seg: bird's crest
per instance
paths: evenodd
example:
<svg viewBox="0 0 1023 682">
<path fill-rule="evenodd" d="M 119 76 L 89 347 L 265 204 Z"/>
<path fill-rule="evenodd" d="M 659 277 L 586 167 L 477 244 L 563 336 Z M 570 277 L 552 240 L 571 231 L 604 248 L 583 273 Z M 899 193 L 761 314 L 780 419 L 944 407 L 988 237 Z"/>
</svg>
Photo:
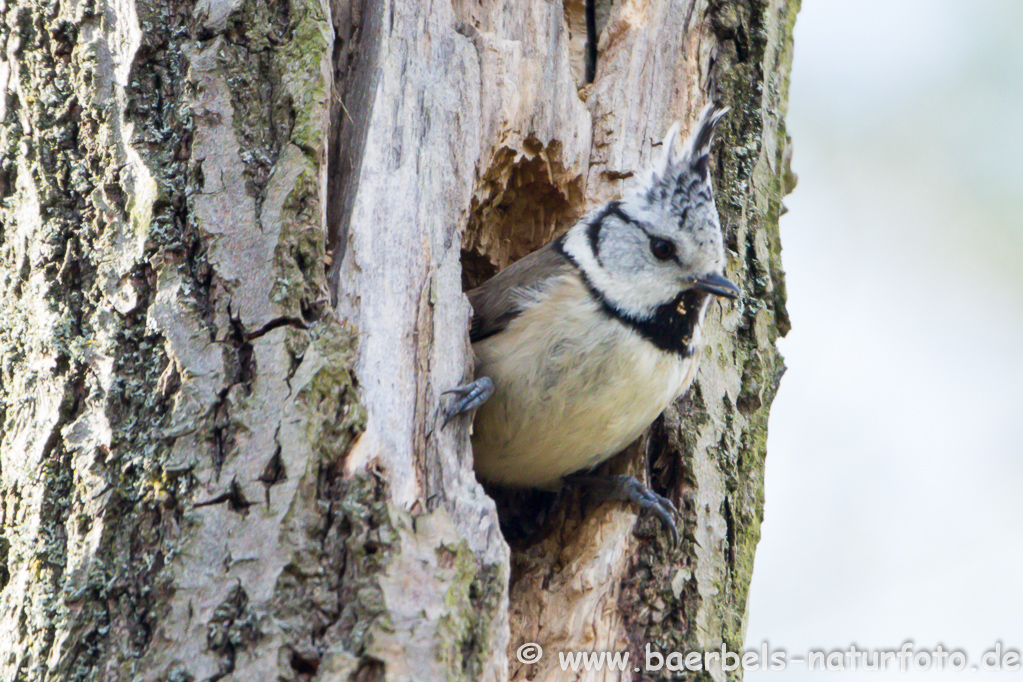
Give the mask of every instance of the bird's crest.
<svg viewBox="0 0 1023 682">
<path fill-rule="evenodd" d="M 669 201 L 678 206 L 705 187 L 710 196 L 709 157 L 716 125 L 730 109 L 709 103 L 702 111 L 693 132 L 679 151 L 676 144 L 680 126 L 679 121 L 673 124 L 664 138 L 661 156 L 654 165 L 646 183 L 637 190 L 651 204 Z"/>
</svg>

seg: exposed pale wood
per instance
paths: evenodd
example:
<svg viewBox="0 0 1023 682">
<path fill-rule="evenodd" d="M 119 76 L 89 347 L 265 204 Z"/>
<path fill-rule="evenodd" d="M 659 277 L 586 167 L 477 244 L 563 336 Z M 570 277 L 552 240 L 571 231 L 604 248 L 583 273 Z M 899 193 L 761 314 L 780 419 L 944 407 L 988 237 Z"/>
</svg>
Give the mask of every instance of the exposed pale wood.
<svg viewBox="0 0 1023 682">
<path fill-rule="evenodd" d="M 782 367 L 773 342 L 787 328 L 776 222 L 788 170 L 783 119 L 794 7 L 787 1 L 598 0 L 600 42 L 595 82 L 585 81 L 585 2 L 545 2 L 244 0 L 37 3 L 10 0 L 0 30 L 0 444 L 0 633 L 0 674 L 3 678 L 144 680 L 596 679 L 555 670 L 558 650 L 628 650 L 637 656 L 647 640 L 669 649 L 738 646 L 761 509 L 766 416 Z M 443 392 L 470 377 L 469 308 L 461 290 L 546 242 L 596 204 L 617 196 L 643 171 L 672 120 L 688 125 L 710 96 L 732 106 L 715 159 L 715 176 L 730 252 L 729 276 L 742 283 L 747 299 L 713 309 L 698 387 L 654 429 L 650 449 L 658 484 L 684 505 L 684 545 L 672 551 L 647 521 L 643 542 L 634 537 L 635 512 L 619 504 L 584 510 L 573 498 L 555 510 L 553 532 L 531 548 L 511 553 L 500 534 L 494 505 L 474 479 L 466 420 L 440 429 Z M 526 640 L 541 643 L 548 654 L 538 666 L 521 666 L 513 653 Z M 647 448 L 637 446 L 609 467 L 644 474 Z"/>
<path fill-rule="evenodd" d="M 647 166 L 663 133 L 676 117 L 689 124 L 711 95 L 736 108 L 723 144 L 738 141 L 752 145 L 727 160 L 755 151 L 753 170 L 719 171 L 733 252 L 728 274 L 754 288 L 749 280 L 766 269 L 767 288 L 754 294 L 770 301 L 768 310 L 722 305 L 711 316 L 710 345 L 687 418 L 673 412 L 665 422 L 680 433 L 668 455 L 683 458 L 688 472 L 673 482 L 686 505 L 689 542 L 681 555 L 645 553 L 630 532 L 636 518 L 630 510 L 606 509 L 556 535 L 517 558 L 511 594 L 511 653 L 522 642 L 541 642 L 551 654 L 540 666 L 541 678 L 557 679 L 555 651 L 632 649 L 643 639 L 699 648 L 739 647 L 749 565 L 735 562 L 737 553 L 751 559 L 762 501 L 758 473 L 741 488 L 755 496 L 737 501 L 730 496 L 728 477 L 748 473 L 719 463 L 740 453 L 762 462 L 764 417 L 782 365 L 772 346 L 776 334 L 772 277 L 779 277 L 771 202 L 778 202 L 783 142 L 778 140 L 787 74 L 786 53 L 793 9 L 784 3 L 711 9 L 705 2 L 616 2 L 602 34 L 596 82 L 580 90 L 576 5 L 463 3 L 450 15 L 444 7 L 392 6 L 382 23 L 397 28 L 380 42 L 380 79 L 365 149 L 378 154 L 364 164 L 339 277 L 343 314 L 358 321 L 362 342 L 357 374 L 375 379 L 363 392 L 369 412 L 367 431 L 349 465 L 382 460 L 400 500 L 447 495 L 463 486 L 439 447 L 443 476 L 414 476 L 420 444 L 404 425 L 438 408 L 438 392 L 468 376 L 440 372 L 445 362 L 465 351 L 437 326 L 454 290 L 455 272 L 444 270 L 460 225 L 469 224 L 461 246 L 499 268 L 542 244 L 596 203 L 615 197 Z M 414 346 L 423 289 L 433 288 L 434 364 L 428 364 L 426 404 Z M 732 35 L 756 56 L 767 83 L 722 84 L 720 70 L 730 68 Z M 674 591 L 674 605 L 639 594 L 630 577 L 640 561 L 655 566 L 663 590 Z M 672 609 L 683 628 L 673 634 L 656 628 L 658 607 Z M 752 412 L 739 414 L 734 407 L 749 394 L 743 375 L 756 393 Z M 511 661 L 513 677 L 530 677 L 538 671 Z M 752 244 L 757 262 L 746 260 L 746 243 Z M 449 321 L 457 341 L 460 319 Z M 741 328 L 754 319 L 753 335 Z M 467 511 L 454 505 L 455 520 Z M 422 270 L 411 263 L 437 263 Z"/>
</svg>

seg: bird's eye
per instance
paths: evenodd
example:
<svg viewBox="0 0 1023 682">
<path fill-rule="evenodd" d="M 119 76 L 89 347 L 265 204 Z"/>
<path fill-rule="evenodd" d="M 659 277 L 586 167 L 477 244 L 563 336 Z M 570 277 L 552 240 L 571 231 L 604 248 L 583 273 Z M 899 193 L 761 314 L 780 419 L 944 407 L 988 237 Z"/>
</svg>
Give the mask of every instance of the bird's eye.
<svg viewBox="0 0 1023 682">
<path fill-rule="evenodd" d="M 655 258 L 664 261 L 671 259 L 675 256 L 676 251 L 675 246 L 671 241 L 655 237 L 650 237 L 650 249 Z"/>
</svg>

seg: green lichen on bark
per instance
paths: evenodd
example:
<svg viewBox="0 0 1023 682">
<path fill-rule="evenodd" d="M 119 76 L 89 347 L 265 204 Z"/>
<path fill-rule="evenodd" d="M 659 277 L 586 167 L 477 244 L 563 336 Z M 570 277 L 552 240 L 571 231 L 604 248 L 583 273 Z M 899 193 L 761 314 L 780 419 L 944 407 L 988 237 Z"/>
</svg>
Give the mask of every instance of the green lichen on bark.
<svg viewBox="0 0 1023 682">
<path fill-rule="evenodd" d="M 700 366 L 719 382 L 739 371 L 738 395 L 723 394 L 724 411 L 708 404 L 699 383 L 676 409 L 668 411 L 653 437 L 667 455 L 653 453 L 655 481 L 682 478 L 684 530 L 681 560 L 666 561 L 657 548 L 643 547 L 626 588 L 639 603 L 628 608 L 637 623 L 631 630 L 665 652 L 702 650 L 722 641 L 729 651 L 742 651 L 748 593 L 763 512 L 768 413 L 785 367 L 774 343 L 789 330 L 778 226 L 782 198 L 791 188 L 784 120 L 791 63 L 792 30 L 799 3 L 782 0 L 717 0 L 710 5 L 708 29 L 719 46 L 710 76 L 713 99 L 732 108 L 717 132 L 714 184 L 730 262 L 725 273 L 739 283 L 745 294 L 736 312 L 723 311 L 722 318 L 735 326 L 722 341 L 710 339 Z M 701 582 L 696 573 L 706 569 L 709 548 L 699 546 L 698 525 L 718 514 L 725 524 L 720 573 L 711 571 L 712 583 Z M 719 509 L 699 509 L 711 499 L 698 490 L 700 485 L 723 488 Z M 716 484 L 716 474 L 700 474 L 702 447 L 722 481 Z M 739 679 L 742 671 L 718 672 L 713 674 Z M 711 673 L 686 673 L 695 679 L 712 679 Z M 701 438 L 717 433 L 716 442 L 702 442 Z M 682 461 L 678 471 L 671 463 L 677 455 Z M 642 650 L 638 640 L 633 643 L 637 654 Z"/>
<path fill-rule="evenodd" d="M 730 651 L 740 651 L 744 643 L 745 613 L 756 545 L 759 540 L 764 501 L 763 485 L 769 409 L 777 391 L 785 366 L 774 344 L 791 327 L 785 305 L 785 279 L 781 264 L 781 247 L 778 222 L 781 200 L 788 191 L 785 123 L 794 21 L 799 8 L 799 2 L 754 2 L 725 3 L 717 11 L 716 18 L 735 12 L 739 22 L 715 21 L 714 28 L 721 40 L 725 57 L 719 61 L 718 85 L 724 97 L 736 107 L 733 116 L 722 137 L 720 164 L 724 178 L 720 190 L 722 223 L 739 227 L 726 235 L 728 246 L 742 261 L 745 287 L 754 297 L 744 314 L 737 337 L 743 365 L 741 392 L 735 409 L 748 420 L 741 438 L 728 449 L 736 455 L 722 466 L 727 473 L 727 513 L 730 533 L 727 581 L 721 585 L 727 607 L 723 610 L 724 639 Z M 774 127 L 767 145 L 764 126 L 768 120 Z"/>
<path fill-rule="evenodd" d="M 328 478 L 321 481 L 321 485 L 330 486 L 332 480 L 341 478 L 344 458 L 355 439 L 364 429 L 366 416 L 358 401 L 356 381 L 352 369 L 354 362 L 356 339 L 354 332 L 335 320 L 329 319 L 312 330 L 312 334 L 297 330 L 289 330 L 289 348 L 296 359 L 303 358 L 311 347 L 323 359 L 313 376 L 296 395 L 296 405 L 305 418 L 307 439 L 314 445 L 320 459 L 319 465 Z"/>
<path fill-rule="evenodd" d="M 464 540 L 460 540 L 445 510 L 411 513 L 391 504 L 383 476 L 371 469 L 347 478 L 329 476 L 332 501 L 327 544 L 336 548 L 337 570 L 333 575 L 340 610 L 331 624 L 313 637 L 322 655 L 315 658 L 325 679 L 354 680 L 385 673 L 402 678 L 407 674 L 466 681 L 479 679 L 488 657 L 493 615 L 504 598 L 503 566 L 481 563 Z"/>
<path fill-rule="evenodd" d="M 133 489 L 138 469 L 121 463 L 119 396 L 130 390 L 132 375 L 127 370 L 118 383 L 104 386 L 99 358 L 108 358 L 117 371 L 132 364 L 118 349 L 121 338 L 145 339 L 131 310 L 111 312 L 105 291 L 104 262 L 108 259 L 113 220 L 123 208 L 119 189 L 121 160 L 103 137 L 110 132 L 110 106 L 101 93 L 103 78 L 97 75 L 97 58 L 80 26 L 98 20 L 90 8 L 44 3 L 9 3 L 2 24 L 0 52 L 13 67 L 2 125 L 0 236 L 0 312 L 6 321 L 0 333 L 0 354 L 4 358 L 0 388 L 0 411 L 3 415 L 2 531 L 8 548 L 5 570 L 13 580 L 3 597 L 6 612 L 26 615 L 4 662 L 5 673 L 27 680 L 55 674 L 47 660 L 68 630 L 83 635 L 72 647 L 71 658 L 57 667 L 64 679 L 86 679 L 100 641 L 112 625 L 122 627 L 129 653 L 144 637 L 144 610 L 133 609 L 140 593 L 110 574 L 103 560 L 72 564 L 69 555 L 108 514 L 117 514 L 122 491 Z M 78 421 L 90 404 L 108 403 L 113 448 L 84 454 L 77 446 L 89 426 Z M 106 483 L 103 491 L 82 488 L 83 469 Z M 124 619 L 112 624 L 108 604 L 125 603 Z M 104 512 L 96 519 L 94 496 L 102 492 Z M 104 598 L 82 605 L 79 600 L 99 590 Z M 78 633 L 75 624 L 84 619 L 96 624 Z M 159 398 L 147 402 L 152 414 L 159 414 Z M 140 557 L 138 572 L 146 571 L 146 557 Z"/>
<path fill-rule="evenodd" d="M 721 148 L 720 166 L 726 175 L 722 223 L 744 227 L 727 236 L 729 248 L 738 253 L 744 262 L 745 282 L 756 298 L 745 313 L 738 337 L 743 361 L 742 389 L 735 409 L 749 421 L 741 438 L 734 445 L 735 459 L 726 465 L 730 538 L 729 577 L 722 587 L 730 607 L 723 613 L 724 639 L 731 651 L 740 651 L 743 645 L 746 606 L 764 507 L 764 470 L 767 452 L 768 414 L 785 368 L 774 342 L 789 331 L 790 323 L 786 308 L 785 277 L 781 265 L 779 222 L 782 197 L 792 190 L 787 150 L 789 142 L 785 129 L 792 50 L 792 32 L 800 2 L 796 1 L 735 3 L 741 22 L 734 28 L 719 22 L 714 26 L 720 37 L 730 39 L 735 51 L 721 61 L 719 86 L 729 101 L 737 103 L 736 123 L 728 126 Z M 765 125 L 771 125 L 770 140 L 765 140 Z M 748 47 L 742 48 L 742 35 L 748 36 Z"/>
<path fill-rule="evenodd" d="M 322 274 L 325 261 L 325 243 L 320 225 L 319 204 L 316 199 L 319 193 L 317 178 L 311 173 L 305 172 L 296 179 L 294 187 L 284 202 L 280 236 L 275 252 L 275 268 L 278 275 L 271 296 L 283 309 L 295 312 L 305 318 L 317 318 L 323 314 L 328 301 L 323 297 Z"/>
<path fill-rule="evenodd" d="M 295 115 L 292 90 L 309 102 L 326 86 L 303 87 L 320 75 L 312 62 L 329 45 L 320 4 L 245 2 L 220 31 L 204 27 L 192 3 L 167 0 L 136 6 L 137 34 L 118 34 L 133 19 L 102 3 L 7 3 L 0 29 L 0 58 L 13 65 L 0 123 L 0 328 L 0 421 L 4 438 L 0 468 L 0 600 L 24 621 L 4 643 L 2 670 L 16 679 L 94 679 L 101 667 L 130 680 L 175 589 L 166 574 L 192 529 L 189 510 L 196 493 L 195 462 L 173 462 L 169 452 L 180 433 L 166 430 L 176 396 L 193 377 L 181 374 L 168 354 L 164 331 L 152 319 L 160 283 L 175 282 L 175 305 L 228 351 L 224 390 L 249 381 L 251 345 L 243 333 L 215 328 L 211 287 L 217 273 L 207 254 L 207 238 L 192 209 L 203 186 L 202 167 L 190 161 L 195 114 L 189 107 L 189 48 L 220 38 L 252 69 L 235 68 L 236 131 L 250 153 L 245 159 L 254 195 L 260 195 L 288 144 L 316 164 L 317 114 L 311 106 Z M 293 289 L 303 323 L 315 328 L 323 315 L 321 187 L 311 174 L 292 191 L 283 206 L 284 234 L 274 264 Z M 350 360 L 340 340 L 329 350 L 342 369 L 331 368 L 332 393 L 322 395 L 324 460 L 339 460 L 359 427 L 351 378 L 339 380 Z M 237 423 L 211 404 L 190 428 L 202 435 L 213 459 Z M 310 348 L 331 334 L 317 328 L 301 332 Z M 237 645 L 218 636 L 210 640 L 211 652 Z M 351 334 L 334 329 L 336 340 Z"/>
<path fill-rule="evenodd" d="M 270 3 L 265 0 L 246 0 L 232 13 L 222 34 L 213 40 L 221 40 L 216 53 L 216 63 L 226 81 L 231 94 L 233 128 L 241 150 L 241 159 L 244 164 L 249 193 L 257 202 L 257 217 L 271 175 L 283 149 L 290 140 L 295 114 L 290 95 L 282 86 L 282 78 L 288 67 L 279 60 L 278 43 L 290 41 L 291 23 L 291 2 Z"/>
<path fill-rule="evenodd" d="M 448 672 L 448 679 L 470 682 L 481 678 L 487 657 L 492 653 L 487 648 L 491 635 L 493 615 L 499 607 L 504 588 L 503 567 L 496 565 L 481 565 L 466 542 L 453 546 L 438 547 L 439 563 L 453 565 L 456 569 L 446 593 L 446 603 L 450 611 L 441 618 L 438 627 L 439 658 Z"/>
<path fill-rule="evenodd" d="M 327 540 L 340 560 L 339 569 L 335 574 L 338 609 L 335 623 L 322 633 L 319 644 L 323 649 L 323 664 L 327 670 L 339 667 L 350 668 L 352 678 L 356 679 L 359 672 L 373 669 L 380 664 L 366 653 L 372 629 L 386 624 L 388 613 L 379 578 L 399 550 L 398 537 L 386 499 L 386 488 L 382 480 L 370 473 L 342 480 L 337 474 L 329 478 L 330 496 L 334 501 Z"/>
</svg>

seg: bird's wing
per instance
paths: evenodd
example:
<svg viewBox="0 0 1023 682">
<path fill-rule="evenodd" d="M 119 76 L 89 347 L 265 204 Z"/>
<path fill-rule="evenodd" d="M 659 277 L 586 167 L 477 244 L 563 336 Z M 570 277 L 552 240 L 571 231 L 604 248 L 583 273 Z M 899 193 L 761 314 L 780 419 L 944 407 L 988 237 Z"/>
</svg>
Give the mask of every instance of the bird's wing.
<svg viewBox="0 0 1023 682">
<path fill-rule="evenodd" d="M 519 260 L 467 294 L 474 312 L 470 329 L 470 340 L 474 342 L 484 339 L 504 329 L 553 279 L 572 271 L 575 266 L 550 243 L 544 247 Z"/>
</svg>

